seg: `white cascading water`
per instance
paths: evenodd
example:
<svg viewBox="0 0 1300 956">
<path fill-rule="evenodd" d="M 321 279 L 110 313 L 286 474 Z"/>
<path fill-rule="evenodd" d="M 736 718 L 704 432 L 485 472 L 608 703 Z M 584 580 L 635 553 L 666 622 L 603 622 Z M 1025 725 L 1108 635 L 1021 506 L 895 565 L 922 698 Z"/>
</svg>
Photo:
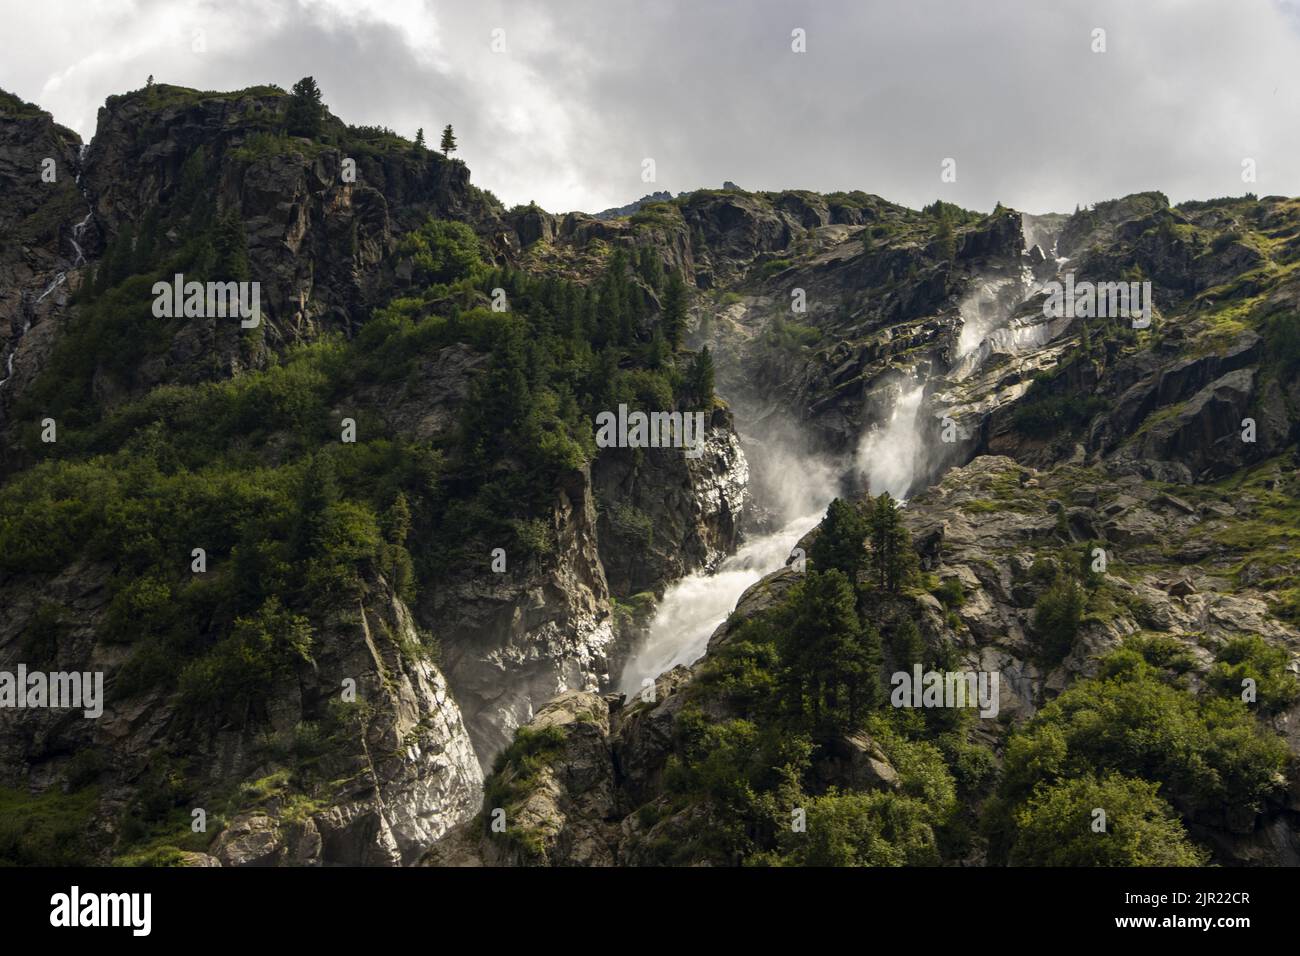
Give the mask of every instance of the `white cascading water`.
<svg viewBox="0 0 1300 956">
<path fill-rule="evenodd" d="M 888 418 L 880 425 L 875 426 L 863 435 L 856 453 L 856 468 L 871 493 L 887 492 L 894 498 L 905 499 L 916 479 L 918 464 L 924 460 L 925 451 L 917 421 L 924 396 L 924 384 L 913 379 L 902 386 Z"/>
<path fill-rule="evenodd" d="M 700 570 L 669 586 L 652 619 L 647 639 L 626 663 L 617 690 L 630 696 L 638 692 L 651 680 L 675 666 L 692 664 L 704 656 L 710 635 L 729 616 L 744 591 L 768 574 L 784 565 L 797 541 L 820 522 L 839 488 L 834 469 L 821 462 L 791 457 L 774 470 L 791 478 L 776 493 L 778 512 L 786 519 L 779 530 L 749 540 L 711 574 Z M 917 422 L 924 391 L 923 384 L 910 380 L 900 391 L 888 418 L 865 435 L 857 451 L 855 465 L 871 490 L 904 498 L 915 479 L 917 466 L 924 456 Z"/>
<path fill-rule="evenodd" d="M 824 507 L 789 522 L 777 532 L 752 539 L 722 562 L 715 573 L 697 572 L 683 578 L 668 588 L 655 613 L 646 641 L 626 663 L 617 690 L 630 696 L 642 689 L 644 680 L 652 680 L 675 666 L 692 664 L 704 655 L 710 635 L 729 616 L 743 592 L 767 574 L 783 565 L 798 540 L 822 518 Z"/>
<path fill-rule="evenodd" d="M 75 251 L 75 257 L 73 263 L 74 267 L 85 263 L 85 258 L 83 250 L 79 242 L 85 230 L 93 215 L 93 212 L 88 212 L 84 218 L 73 227 L 72 234 L 70 241 Z"/>
<path fill-rule="evenodd" d="M 1036 347 L 1046 340 L 1046 328 L 1030 317 L 1012 319 L 1015 309 L 1042 286 L 1030 268 L 1022 266 L 1019 278 L 1002 278 L 980 282 L 960 303 L 959 312 L 962 322 L 957 344 L 957 361 L 948 377 L 955 381 L 963 381 L 981 367 L 990 355 L 997 351 L 1014 353 Z M 1014 293 L 1014 298 L 1008 295 L 1009 291 Z"/>
<path fill-rule="evenodd" d="M 797 475 L 819 472 L 817 478 L 803 478 L 801 485 L 787 482 L 776 489 L 775 511 L 785 519 L 781 530 L 751 539 L 712 574 L 700 570 L 669 587 L 653 618 L 647 640 L 626 663 L 617 690 L 630 695 L 640 691 L 646 679 L 653 679 L 675 666 L 694 663 L 704 655 L 710 635 L 724 621 L 747 588 L 784 564 L 797 541 L 820 521 L 838 490 L 834 466 L 791 455 L 776 471 Z M 960 305 L 963 323 L 958 342 L 958 364 L 946 376 L 958 382 L 975 372 L 994 349 L 1013 353 L 1041 346 L 1052 334 L 1049 325 L 1029 319 L 1013 319 L 1014 308 L 1041 286 L 1029 268 L 1023 266 L 1019 276 L 981 283 Z M 853 461 L 856 472 L 872 495 L 888 491 L 895 499 L 905 500 L 929 464 L 921 423 L 926 384 L 913 377 L 901 383 L 887 418 L 862 435 Z M 1010 285 L 1016 286 L 1013 296 L 1005 296 Z"/>
<path fill-rule="evenodd" d="M 11 340 L 6 361 L 6 377 L 0 380 L 0 387 L 4 386 L 12 377 L 14 360 L 18 343 L 25 334 L 30 330 L 31 323 L 30 318 L 25 321 L 21 332 Z M 35 301 L 37 305 L 48 296 L 66 280 L 66 273 L 60 271 L 50 284 Z"/>
<path fill-rule="evenodd" d="M 70 243 L 74 251 L 73 269 L 86 263 L 84 252 L 79 241 L 93 216 L 93 211 L 89 211 L 83 219 L 73 227 Z M 4 387 L 13 375 L 13 368 L 16 351 L 21 338 L 30 330 L 31 321 L 29 317 L 24 323 L 22 330 L 8 344 L 8 353 L 5 361 L 6 367 L 5 377 L 0 379 L 0 387 Z M 62 271 L 57 273 L 50 285 L 35 299 L 35 304 L 39 304 L 67 280 L 67 273 Z M 84 156 L 86 148 L 83 144 L 80 155 Z M 77 183 L 80 184 L 80 173 L 77 174 Z"/>
</svg>

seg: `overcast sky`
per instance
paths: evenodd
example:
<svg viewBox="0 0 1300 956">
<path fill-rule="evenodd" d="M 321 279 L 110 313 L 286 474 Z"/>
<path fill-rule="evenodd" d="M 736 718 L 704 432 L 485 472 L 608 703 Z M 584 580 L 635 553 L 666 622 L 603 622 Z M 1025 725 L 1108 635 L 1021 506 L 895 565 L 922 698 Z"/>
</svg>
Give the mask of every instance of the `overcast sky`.
<svg viewBox="0 0 1300 956">
<path fill-rule="evenodd" d="M 733 180 L 744 188 L 862 189 L 915 207 L 939 197 L 985 211 L 999 201 L 1030 212 L 1058 211 L 1143 189 L 1161 188 L 1175 201 L 1245 193 L 1300 195 L 1300 0 L 1117 0 L 1113 2 L 918 0 L 554 0 L 544 3 L 462 0 L 0 0 L 0 86 L 38 104 L 88 139 L 98 110 L 108 95 L 140 87 L 146 79 L 207 89 L 230 89 L 315 75 L 330 109 L 349 123 L 386 125 L 409 137 L 422 125 L 433 144 L 442 125 L 453 123 L 475 182 L 511 204 L 533 200 L 554 211 L 618 206 L 655 189 L 679 191 Z M 956 183 L 942 183 L 943 159 L 956 159 Z M 1242 160 L 1255 160 L 1257 183 L 1242 182 Z M 642 182 L 644 159 L 654 159 L 656 182 Z M 806 53 L 791 50 L 795 29 L 804 30 Z M 1095 29 L 1105 29 L 1105 52 L 1093 52 Z"/>
</svg>

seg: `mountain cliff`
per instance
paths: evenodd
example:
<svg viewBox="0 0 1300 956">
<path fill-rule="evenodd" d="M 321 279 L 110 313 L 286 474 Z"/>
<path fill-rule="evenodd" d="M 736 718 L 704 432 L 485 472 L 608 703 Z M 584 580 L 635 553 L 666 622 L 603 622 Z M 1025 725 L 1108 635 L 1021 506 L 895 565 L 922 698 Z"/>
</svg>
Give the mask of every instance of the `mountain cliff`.
<svg viewBox="0 0 1300 956">
<path fill-rule="evenodd" d="M 4 861 L 243 865 L 1289 863 L 1298 861 L 1296 527 L 1300 201 L 1256 196 L 1172 205 L 1158 192 L 1125 197 L 1065 216 L 965 210 L 941 201 L 915 211 L 867 193 L 697 191 L 591 216 L 500 205 L 456 158 L 331 115 L 305 83 L 223 93 L 156 85 L 107 99 L 88 147 L 37 108 L 0 94 L 0 178 L 14 201 L 0 212 L 0 669 L 103 672 L 107 697 L 98 720 L 44 707 L 3 712 Z M 712 632 L 705 657 L 620 695 L 646 642 L 685 640 L 682 580 L 723 588 L 753 581 L 725 621 L 690 620 Z M 999 675 L 996 716 L 889 706 L 890 679 L 913 668 Z M 601 446 L 594 417 L 619 408 L 702 416 L 698 448 Z M 154 287 L 179 275 L 198 282 L 257 284 L 258 316 L 158 314 Z M 1149 288 L 1150 320 L 1053 312 L 1053 289 L 1068 280 Z M 1075 846 L 1054 827 L 1105 806 L 1120 837 Z M 796 530 L 797 551 L 768 566 L 747 550 L 809 513 L 826 516 Z"/>
<path fill-rule="evenodd" d="M 1300 784 L 1296 772 L 1300 637 L 1294 590 L 1299 397 L 1295 392 L 1300 203 L 1277 196 L 1170 204 L 1153 192 L 1059 217 L 1029 217 L 1005 208 L 983 217 L 937 206 L 918 214 L 868 196 L 812 197 L 806 194 L 704 195 L 634 213 L 625 229 L 655 232 L 670 249 L 694 235 L 690 258 L 704 305 L 694 341 L 708 343 L 742 430 L 760 434 L 793 419 L 810 449 L 801 462 L 813 481 L 818 454 L 849 459 L 842 485 L 846 500 L 887 489 L 909 497 L 899 515 L 918 564 L 896 585 L 877 579 L 876 499 L 860 499 L 855 535 L 835 505 L 784 566 L 750 588 L 710 640 L 706 657 L 628 698 L 569 694 L 538 715 L 489 776 L 482 814 L 438 843 L 425 862 L 535 865 L 1024 863 L 1294 865 L 1300 858 Z M 821 676 L 797 648 L 832 631 L 836 613 L 868 637 L 847 639 L 882 686 L 920 661 L 929 670 L 1000 676 L 995 719 L 891 708 L 830 721 L 791 680 L 845 684 L 849 657 Z M 1052 282 L 1150 282 L 1152 321 L 1053 314 Z M 818 538 L 847 536 L 847 549 L 816 556 Z M 1113 830 L 1088 830 L 1094 807 L 1110 812 Z"/>
<path fill-rule="evenodd" d="M 626 306 L 626 318 L 593 353 L 597 275 L 557 284 L 518 271 L 525 220 L 470 184 L 466 165 L 377 129 L 349 127 L 321 109 L 311 133 L 292 130 L 295 95 L 270 87 L 216 94 L 160 85 L 108 99 L 88 149 L 33 106 L 6 97 L 0 117 L 5 182 L 20 198 L 4 252 L 5 358 L 14 372 L 0 388 L 3 659 L 8 668 L 103 671 L 107 698 L 102 719 L 69 723 L 59 710 L 6 711 L 4 791 L 18 821 L 5 858 L 43 862 L 50 814 L 73 821 L 67 858 L 84 861 L 403 864 L 479 806 L 482 770 L 518 727 L 557 692 L 607 686 L 630 637 L 632 591 L 653 593 L 734 547 L 745 494 L 745 463 L 726 411 L 711 394 L 682 395 L 671 352 L 646 363 L 640 341 L 658 310 L 657 292 L 624 265 L 601 269 L 602 291 Z M 697 460 L 671 448 L 596 451 L 588 423 L 596 405 L 651 402 L 708 404 L 706 440 Z M 258 284 L 258 322 L 208 315 L 159 317 L 153 284 L 184 279 Z M 45 153 L 58 163 L 52 182 L 38 180 Z M 491 308 L 498 289 L 510 299 L 503 311 Z"/>
</svg>

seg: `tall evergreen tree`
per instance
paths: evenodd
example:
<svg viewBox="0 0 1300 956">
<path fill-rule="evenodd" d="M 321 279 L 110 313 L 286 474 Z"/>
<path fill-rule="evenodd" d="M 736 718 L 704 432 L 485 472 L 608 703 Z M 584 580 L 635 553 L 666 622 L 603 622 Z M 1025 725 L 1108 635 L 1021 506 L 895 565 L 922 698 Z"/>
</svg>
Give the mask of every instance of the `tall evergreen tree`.
<svg viewBox="0 0 1300 956">
<path fill-rule="evenodd" d="M 898 668 L 910 671 L 914 664 L 926 664 L 926 646 L 916 624 L 910 617 L 906 617 L 891 633 L 889 644 L 891 656 L 894 664 Z"/>
<path fill-rule="evenodd" d="M 896 593 L 916 576 L 918 562 L 911 544 L 910 534 L 904 525 L 896 502 L 888 492 L 882 492 L 873 505 L 869 521 L 872 550 L 871 566 L 874 572 L 878 587 L 891 593 Z"/>
<path fill-rule="evenodd" d="M 449 157 L 457 148 L 457 143 L 452 124 L 447 124 L 444 129 L 441 136 L 440 149 L 443 154 Z"/>
<path fill-rule="evenodd" d="M 247 246 L 243 223 L 237 209 L 230 209 L 218 222 L 215 246 L 217 257 L 217 278 L 221 281 L 248 281 L 251 275 Z"/>
<path fill-rule="evenodd" d="M 298 494 L 297 507 L 289 537 L 289 555 L 296 560 L 304 562 L 319 555 L 318 540 L 322 530 L 326 512 L 339 501 L 341 496 L 334 459 L 325 452 L 317 452 L 305 466 Z"/>
<path fill-rule="evenodd" d="M 286 114 L 286 129 L 289 134 L 313 139 L 319 136 L 322 130 L 325 111 L 320 90 L 313 77 L 308 76 L 301 79 L 292 87 Z"/>
<path fill-rule="evenodd" d="M 152 268 L 159 251 L 158 247 L 160 235 L 159 218 L 157 207 L 150 207 L 142 222 L 140 233 L 136 241 L 134 261 L 134 272 L 139 273 L 149 272 Z"/>
<path fill-rule="evenodd" d="M 777 648 L 783 666 L 786 697 L 791 709 L 810 717 L 816 735 L 844 734 L 858 728 L 868 709 L 878 704 L 880 697 L 879 670 L 881 659 L 879 632 L 863 626 L 857 615 L 854 590 L 847 576 L 835 569 L 823 572 L 811 569 L 791 597 L 788 626 L 781 631 Z"/>
<path fill-rule="evenodd" d="M 687 290 L 679 272 L 675 271 L 668 278 L 662 305 L 662 321 L 665 337 L 674 350 L 680 346 L 685 330 L 687 314 Z"/>
<path fill-rule="evenodd" d="M 938 222 L 936 237 L 940 257 L 947 261 L 955 260 L 956 250 L 956 238 L 949 211 L 945 205 L 940 203 L 937 210 Z"/>
<path fill-rule="evenodd" d="M 850 580 L 855 580 L 859 571 L 865 570 L 868 563 L 866 540 L 869 530 L 868 519 L 859 508 L 837 497 L 831 503 L 810 554 L 815 568 L 822 571 L 837 569 L 849 576 Z"/>
<path fill-rule="evenodd" d="M 131 223 L 127 222 L 112 242 L 107 256 L 108 266 L 108 287 L 116 285 L 132 274 L 135 261 L 135 232 Z"/>
<path fill-rule="evenodd" d="M 657 293 L 662 289 L 664 278 L 664 271 L 663 266 L 654 248 L 650 246 L 644 246 L 638 251 L 637 270 L 645 284 Z"/>
<path fill-rule="evenodd" d="M 714 364 L 708 347 L 704 346 L 695 356 L 687 370 L 686 381 L 687 392 L 699 408 L 708 409 L 712 404 L 714 396 Z"/>
<path fill-rule="evenodd" d="M 660 329 L 656 328 L 652 334 L 651 340 L 646 350 L 646 364 L 649 368 L 657 370 L 666 366 L 671 359 L 671 352 Z"/>
</svg>

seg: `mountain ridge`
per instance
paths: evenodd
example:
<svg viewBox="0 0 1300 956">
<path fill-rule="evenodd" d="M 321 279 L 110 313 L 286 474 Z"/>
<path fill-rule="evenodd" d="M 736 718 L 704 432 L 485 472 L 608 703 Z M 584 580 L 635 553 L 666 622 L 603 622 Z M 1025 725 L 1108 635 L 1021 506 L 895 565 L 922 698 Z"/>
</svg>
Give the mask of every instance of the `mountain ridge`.
<svg viewBox="0 0 1300 956">
<path fill-rule="evenodd" d="M 1233 666 L 1285 686 L 1297 652 L 1294 543 L 1262 528 L 1288 524 L 1300 395 L 1295 385 L 1300 203 L 1280 196 L 1179 203 L 1148 191 L 1059 217 L 973 212 L 940 202 L 917 212 L 864 192 L 698 190 L 612 218 L 500 206 L 461 162 L 322 112 L 315 136 L 288 133 L 290 94 L 269 86 L 215 94 L 158 85 L 107 99 L 89 148 L 38 110 L 0 95 L 0 172 L 17 211 L 0 252 L 0 313 L 8 380 L 0 389 L 1 660 L 107 669 L 111 702 L 104 724 L 75 727 L 38 712 L 5 736 L 3 791 L 19 822 L 0 856 L 31 862 L 50 854 L 50 820 L 76 819 L 78 859 L 103 862 L 278 864 L 815 862 L 775 822 L 803 799 L 823 826 L 845 813 L 880 843 L 816 861 L 986 863 L 1033 859 L 1034 799 L 997 777 L 1016 753 L 1070 719 L 1052 701 L 1112 692 L 1089 683 L 1122 665 L 1143 694 L 1181 680 L 1192 734 Z M 871 546 L 837 559 L 850 609 L 884 641 L 879 668 L 914 653 L 1004 673 L 1009 730 L 897 724 L 879 715 L 845 732 L 774 723 L 765 710 L 799 573 L 787 567 L 753 585 L 696 668 L 660 677 L 653 704 L 607 696 L 673 581 L 715 568 L 742 543 L 781 523 L 781 484 L 828 461 L 837 497 L 859 508 L 880 491 L 901 397 L 919 389 L 898 491 L 919 574 L 900 593 L 871 584 Z M 1180 767 L 1119 765 L 1074 743 L 1069 759 L 1126 779 L 1099 783 L 1166 822 L 1169 852 L 1239 864 L 1296 861 L 1296 776 L 1264 734 L 1296 744 L 1294 701 L 1232 727 L 1259 747 L 1242 787 L 1207 793 L 1185 785 Z M 160 323 L 148 314 L 150 281 L 175 271 L 263 282 L 264 324 L 250 333 L 217 319 Z M 619 405 L 702 409 L 711 427 L 700 462 L 659 449 L 595 449 L 589 412 Z M 1068 265 L 1082 279 L 1150 281 L 1157 305 L 1152 329 L 1048 317 L 1042 288 Z M 1077 582 L 1086 599 L 1060 661 L 1043 661 L 1039 603 L 1069 586 L 1076 551 L 1095 541 L 1123 571 Z M 801 796 L 769 778 L 748 780 L 757 804 L 733 803 L 743 769 L 701 764 L 709 748 L 729 757 L 779 726 L 786 743 L 759 752 L 800 776 Z M 1039 795 L 1072 800 L 1085 775 L 1072 770 Z M 1205 574 L 1173 575 L 1179 556 L 1213 565 Z M 1190 649 L 1194 663 L 1175 673 L 1168 640 Z M 185 571 L 199 545 L 212 563 L 211 577 Z M 1173 793 L 1172 810 L 1143 796 L 1153 780 Z M 208 833 L 186 832 L 196 805 L 214 820 Z M 42 153 L 54 153 L 59 179 L 38 181 Z M 878 830 L 886 813 L 902 814 L 906 833 Z M 1244 632 L 1264 636 L 1265 652 L 1235 645 Z M 1243 417 L 1257 422 L 1252 442 L 1235 440 Z M 58 422 L 58 442 L 40 440 L 45 417 Z M 361 434 L 355 447 L 337 438 L 348 420 Z"/>
</svg>

